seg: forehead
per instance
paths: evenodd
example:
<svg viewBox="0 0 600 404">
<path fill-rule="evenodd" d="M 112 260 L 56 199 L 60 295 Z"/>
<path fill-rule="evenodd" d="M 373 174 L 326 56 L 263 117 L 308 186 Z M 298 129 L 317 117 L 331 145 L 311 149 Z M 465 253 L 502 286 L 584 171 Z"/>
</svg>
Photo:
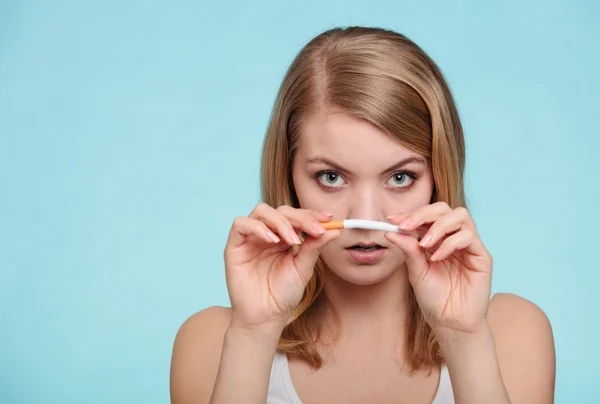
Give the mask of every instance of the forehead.
<svg viewBox="0 0 600 404">
<path fill-rule="evenodd" d="M 417 154 L 403 146 L 394 138 L 367 122 L 342 113 L 325 115 L 311 115 L 304 120 L 297 152 L 299 157 L 311 158 L 317 155 L 330 158 L 340 163 L 356 165 L 362 163 L 366 163 L 375 168 L 388 165 L 404 158 L 416 155 Z"/>
</svg>

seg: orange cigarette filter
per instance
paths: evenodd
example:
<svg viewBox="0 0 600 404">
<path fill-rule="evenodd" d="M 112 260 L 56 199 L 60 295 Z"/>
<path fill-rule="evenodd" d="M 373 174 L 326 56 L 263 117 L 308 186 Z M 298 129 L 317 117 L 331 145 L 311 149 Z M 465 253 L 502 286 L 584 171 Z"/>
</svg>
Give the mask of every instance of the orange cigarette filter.
<svg viewBox="0 0 600 404">
<path fill-rule="evenodd" d="M 342 220 L 333 220 L 335 221 L 324 222 L 326 223 L 321 223 L 322 227 L 326 230 L 343 229 L 344 227 L 344 221 Z"/>
</svg>

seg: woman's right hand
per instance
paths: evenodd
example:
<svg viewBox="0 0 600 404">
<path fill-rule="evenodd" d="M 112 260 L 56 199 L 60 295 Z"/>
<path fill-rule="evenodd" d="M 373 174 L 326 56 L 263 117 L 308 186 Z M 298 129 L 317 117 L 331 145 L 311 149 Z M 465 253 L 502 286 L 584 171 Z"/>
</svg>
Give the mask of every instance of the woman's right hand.
<svg viewBox="0 0 600 404">
<path fill-rule="evenodd" d="M 232 307 L 231 326 L 251 329 L 265 327 L 274 327 L 282 330 L 287 320 L 301 300 L 304 290 L 314 271 L 314 267 L 322 248 L 328 243 L 340 235 L 340 230 L 325 231 L 319 222 L 331 221 L 331 214 L 282 206 L 275 209 L 266 204 L 259 204 L 248 217 L 237 217 L 232 226 L 224 253 L 227 285 Z M 304 231 L 308 236 L 302 243 L 298 236 L 298 233 Z M 302 244 L 295 255 L 292 247 L 297 244 Z"/>
</svg>

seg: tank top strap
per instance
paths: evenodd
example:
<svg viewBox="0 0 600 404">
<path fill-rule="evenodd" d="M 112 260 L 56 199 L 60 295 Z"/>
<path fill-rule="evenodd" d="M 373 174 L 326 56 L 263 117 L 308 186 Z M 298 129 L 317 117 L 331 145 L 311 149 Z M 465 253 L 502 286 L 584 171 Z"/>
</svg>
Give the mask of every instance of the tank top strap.
<svg viewBox="0 0 600 404">
<path fill-rule="evenodd" d="M 440 378 L 438 388 L 432 404 L 454 404 L 454 397 L 448 368 L 445 365 L 440 368 Z"/>
<path fill-rule="evenodd" d="M 296 391 L 293 386 L 290 374 L 288 360 L 286 355 L 278 352 L 275 355 L 273 362 L 267 396 L 267 404 L 303 404 L 298 396 Z"/>
</svg>

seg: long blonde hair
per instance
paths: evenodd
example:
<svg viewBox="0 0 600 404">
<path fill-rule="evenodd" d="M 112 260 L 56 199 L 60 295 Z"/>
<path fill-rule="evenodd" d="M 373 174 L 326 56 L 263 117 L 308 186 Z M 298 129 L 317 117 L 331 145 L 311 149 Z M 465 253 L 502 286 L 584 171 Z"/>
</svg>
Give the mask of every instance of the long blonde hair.
<svg viewBox="0 0 600 404">
<path fill-rule="evenodd" d="M 327 113 L 327 110 L 336 110 L 366 121 L 394 137 L 405 147 L 429 159 L 434 177 L 434 189 L 431 201 L 443 201 L 454 207 L 465 206 L 463 175 L 465 160 L 463 131 L 451 92 L 440 70 L 421 48 L 401 34 L 380 28 L 351 27 L 331 29 L 315 37 L 299 52 L 286 73 L 276 99 L 264 143 L 261 173 L 262 201 L 275 207 L 285 204 L 299 207 L 291 176 L 295 153 L 301 133 L 302 119 L 314 112 Z M 323 274 L 326 265 L 320 260 L 316 264 L 314 275 L 305 289 L 303 297 L 283 332 L 277 348 L 288 356 L 304 360 L 317 369 L 322 365 L 322 359 L 316 348 L 320 334 L 319 309 L 323 294 Z M 405 362 L 411 370 L 430 369 L 443 363 L 438 343 L 418 306 L 413 290 L 410 288 Z"/>
</svg>

